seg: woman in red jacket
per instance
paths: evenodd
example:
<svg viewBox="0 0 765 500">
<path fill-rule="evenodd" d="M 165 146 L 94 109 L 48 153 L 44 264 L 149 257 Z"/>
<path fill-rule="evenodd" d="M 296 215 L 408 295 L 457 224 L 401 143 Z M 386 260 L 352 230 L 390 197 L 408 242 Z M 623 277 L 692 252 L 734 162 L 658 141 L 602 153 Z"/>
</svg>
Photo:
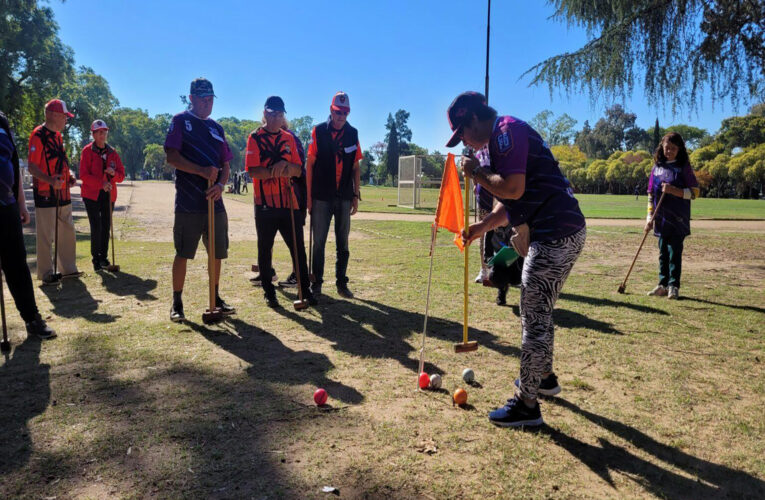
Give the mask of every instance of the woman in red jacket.
<svg viewBox="0 0 765 500">
<path fill-rule="evenodd" d="M 125 176 L 125 170 L 118 153 L 106 143 L 109 129 L 103 120 L 95 120 L 91 126 L 93 141 L 82 150 L 80 165 L 80 177 L 82 181 L 81 193 L 86 208 L 91 230 L 91 253 L 94 270 L 98 271 L 111 264 L 107 257 L 112 212 L 112 208 L 117 196 L 117 189 L 116 184 L 123 181 Z"/>
</svg>

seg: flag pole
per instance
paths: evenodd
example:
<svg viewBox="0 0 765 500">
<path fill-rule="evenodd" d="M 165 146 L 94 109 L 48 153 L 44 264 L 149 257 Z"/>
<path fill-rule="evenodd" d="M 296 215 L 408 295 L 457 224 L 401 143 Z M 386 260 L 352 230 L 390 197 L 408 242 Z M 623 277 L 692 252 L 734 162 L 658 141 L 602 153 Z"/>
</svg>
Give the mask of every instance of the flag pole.
<svg viewBox="0 0 765 500">
<path fill-rule="evenodd" d="M 464 287 L 463 320 L 463 340 L 461 344 L 455 344 L 454 348 L 456 353 L 475 351 L 478 347 L 477 341 L 468 342 L 468 297 L 469 275 L 469 241 L 464 247 Z M 464 176 L 465 183 L 464 226 L 465 233 L 469 228 L 469 209 L 470 181 L 469 177 Z"/>
<path fill-rule="evenodd" d="M 426 303 L 420 353 L 417 377 L 417 391 L 420 391 L 419 380 L 419 376 L 424 370 L 424 355 L 425 341 L 427 333 L 427 325 L 429 314 L 430 293 L 434 258 L 434 248 L 437 235 L 437 226 L 434 222 L 432 226 L 430 249 L 430 260 L 428 280 L 426 299 Z"/>
</svg>

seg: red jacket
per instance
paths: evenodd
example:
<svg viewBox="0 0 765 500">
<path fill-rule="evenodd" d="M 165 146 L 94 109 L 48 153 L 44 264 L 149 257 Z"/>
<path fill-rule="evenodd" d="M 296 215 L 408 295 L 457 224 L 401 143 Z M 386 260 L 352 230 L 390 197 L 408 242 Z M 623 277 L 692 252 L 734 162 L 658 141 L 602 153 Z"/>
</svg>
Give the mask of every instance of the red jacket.
<svg viewBox="0 0 765 500">
<path fill-rule="evenodd" d="M 92 142 L 83 148 L 80 161 L 80 177 L 82 181 L 81 193 L 83 198 L 97 201 L 99 193 L 102 189 L 104 182 L 108 180 L 105 171 L 110 165 L 115 171 L 115 175 L 111 179 L 111 202 L 115 202 L 117 198 L 117 189 L 116 184 L 123 181 L 125 176 L 125 170 L 117 151 L 107 144 L 105 148 L 106 152 L 103 156 L 99 154 L 93 149 L 96 145 Z"/>
</svg>

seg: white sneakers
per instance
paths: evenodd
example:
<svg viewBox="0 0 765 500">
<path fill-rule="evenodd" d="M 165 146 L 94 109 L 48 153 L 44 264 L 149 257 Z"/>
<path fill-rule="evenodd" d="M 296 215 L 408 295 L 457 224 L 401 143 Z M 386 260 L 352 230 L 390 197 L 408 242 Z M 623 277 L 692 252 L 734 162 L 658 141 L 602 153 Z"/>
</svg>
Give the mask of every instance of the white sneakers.
<svg viewBox="0 0 765 500">
<path fill-rule="evenodd" d="M 679 288 L 671 285 L 665 288 L 663 285 L 657 285 L 654 289 L 647 293 L 648 296 L 658 296 L 662 297 L 666 296 L 669 300 L 675 300 L 679 298 Z"/>
</svg>

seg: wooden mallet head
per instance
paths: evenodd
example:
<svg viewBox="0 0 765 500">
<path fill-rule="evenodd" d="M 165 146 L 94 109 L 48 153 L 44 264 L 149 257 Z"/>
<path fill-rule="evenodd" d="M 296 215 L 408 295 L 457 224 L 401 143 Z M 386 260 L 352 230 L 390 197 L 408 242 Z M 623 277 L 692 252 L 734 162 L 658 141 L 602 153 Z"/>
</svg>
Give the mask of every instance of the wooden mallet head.
<svg viewBox="0 0 765 500">
<path fill-rule="evenodd" d="M 105 266 L 105 270 L 106 270 L 109 272 L 115 273 L 120 271 L 120 266 L 115 264 L 111 264 L 113 265 Z"/>
<path fill-rule="evenodd" d="M 459 343 L 454 345 L 455 353 L 461 353 L 475 351 L 478 349 L 478 345 L 477 341 L 468 341 L 470 342 Z"/>
<path fill-rule="evenodd" d="M 211 324 L 216 323 L 222 321 L 224 317 L 222 311 L 217 308 L 212 311 L 208 309 L 204 312 L 202 316 L 202 320 L 204 324 Z"/>
<path fill-rule="evenodd" d="M 309 307 L 307 300 L 303 299 L 301 300 L 297 300 L 293 301 L 293 306 L 295 310 L 301 310 L 305 309 Z"/>
</svg>

